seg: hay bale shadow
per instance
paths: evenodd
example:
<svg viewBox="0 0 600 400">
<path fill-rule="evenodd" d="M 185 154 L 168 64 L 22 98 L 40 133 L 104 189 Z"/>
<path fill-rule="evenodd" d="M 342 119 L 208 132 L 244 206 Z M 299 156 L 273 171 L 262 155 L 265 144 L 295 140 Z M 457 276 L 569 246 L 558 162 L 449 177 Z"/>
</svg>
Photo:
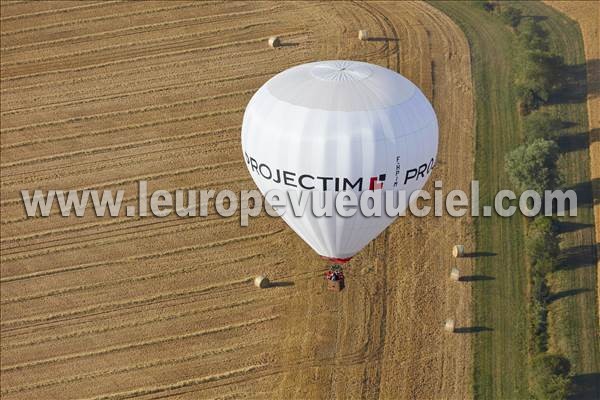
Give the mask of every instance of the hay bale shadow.
<svg viewBox="0 0 600 400">
<path fill-rule="evenodd" d="M 498 254 L 494 252 L 484 251 L 475 251 L 477 252 L 465 253 L 464 257 L 474 258 L 481 257 L 490 257 L 495 256 Z"/>
<path fill-rule="evenodd" d="M 464 282 L 469 282 L 486 281 L 495 280 L 496 278 L 492 276 L 484 275 L 471 275 L 469 276 L 463 276 L 459 278 L 459 281 Z"/>
<path fill-rule="evenodd" d="M 465 327 L 455 328 L 454 332 L 463 334 L 474 333 L 489 332 L 493 331 L 493 329 L 488 327 L 482 326 L 473 326 L 471 327 Z"/>
</svg>

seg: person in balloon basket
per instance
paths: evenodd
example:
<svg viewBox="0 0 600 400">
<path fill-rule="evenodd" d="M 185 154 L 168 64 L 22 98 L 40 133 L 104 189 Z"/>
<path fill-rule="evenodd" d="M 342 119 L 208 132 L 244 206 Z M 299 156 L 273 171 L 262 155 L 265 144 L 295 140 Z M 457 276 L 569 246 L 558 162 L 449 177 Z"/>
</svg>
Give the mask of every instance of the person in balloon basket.
<svg viewBox="0 0 600 400">
<path fill-rule="evenodd" d="M 344 276 L 342 272 L 338 270 L 332 269 L 330 269 L 330 270 L 326 272 L 326 278 L 327 280 L 336 281 L 342 281 L 344 280 Z"/>
<path fill-rule="evenodd" d="M 342 272 L 338 269 L 331 269 L 325 273 L 325 277 L 328 283 L 327 285 L 327 289 L 333 291 L 341 291 L 344 287 L 344 276 Z"/>
</svg>

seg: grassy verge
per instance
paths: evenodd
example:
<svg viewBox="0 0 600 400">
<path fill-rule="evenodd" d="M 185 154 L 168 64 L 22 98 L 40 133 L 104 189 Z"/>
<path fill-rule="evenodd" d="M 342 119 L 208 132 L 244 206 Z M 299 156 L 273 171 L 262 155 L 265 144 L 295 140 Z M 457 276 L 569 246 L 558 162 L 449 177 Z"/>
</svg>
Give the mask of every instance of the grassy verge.
<svg viewBox="0 0 600 400">
<path fill-rule="evenodd" d="M 479 218 L 475 220 L 477 251 L 485 255 L 478 258 L 476 264 L 477 274 L 494 278 L 477 282 L 473 288 L 473 320 L 475 325 L 493 329 L 489 331 L 483 331 L 474 336 L 473 350 L 475 397 L 485 399 L 518 399 L 527 398 L 527 329 L 526 318 L 527 272 L 525 268 L 523 242 L 524 222 L 521 216 L 506 218 L 495 216 L 489 218 Z M 497 18 L 471 3 L 463 2 L 433 2 L 432 5 L 440 9 L 452 18 L 465 32 L 471 48 L 472 68 L 476 99 L 475 179 L 480 181 L 481 205 L 493 205 L 493 199 L 498 190 L 512 187 L 504 170 L 504 155 L 521 142 L 521 136 L 516 95 L 513 83 L 515 45 L 513 33 Z"/>
<path fill-rule="evenodd" d="M 566 64 L 563 80 L 567 82 L 567 88 L 551 98 L 550 104 L 541 109 L 566 123 L 566 128 L 562 130 L 558 141 L 562 154 L 559 167 L 564 177 L 565 187 L 575 189 L 578 195 L 578 217 L 561 218 L 561 232 L 562 266 L 549 277 L 552 301 L 549 308 L 549 322 L 550 352 L 560 353 L 568 357 L 573 367 L 575 386 L 575 398 L 600 399 L 600 353 L 599 342 L 600 330 L 598 326 L 596 282 L 597 276 L 594 247 L 595 241 L 592 191 L 591 187 L 586 96 L 586 76 L 583 40 L 577 23 L 551 8 L 539 2 L 514 3 L 530 18 L 536 18 L 549 34 L 551 50 L 563 56 Z"/>
<path fill-rule="evenodd" d="M 563 76 L 568 82 L 567 88 L 554 97 L 541 110 L 568 123 L 558 141 L 562 154 L 559 166 L 568 188 L 577 190 L 579 201 L 579 216 L 562 220 L 562 267 L 548 278 L 552 290 L 549 311 L 550 351 L 566 355 L 572 363 L 575 376 L 574 398 L 600 398 L 600 385 L 597 313 L 596 280 L 590 165 L 587 138 L 587 111 L 585 103 L 585 63 L 581 34 L 576 23 L 541 3 L 535 2 L 519 2 L 513 4 L 523 11 L 524 18 L 536 18 L 548 32 L 552 51 L 563 56 L 567 65 Z M 486 399 L 527 398 L 526 294 L 527 290 L 526 265 L 522 244 L 524 222 L 521 217 L 504 218 L 478 219 L 476 229 L 477 251 L 497 254 L 477 259 L 478 274 L 491 276 L 496 279 L 476 283 L 473 293 L 474 323 L 494 330 L 474 336 L 474 392 L 476 397 Z M 505 154 L 521 142 L 520 123 L 512 77 L 519 67 L 515 63 L 516 37 L 497 16 L 493 16 L 474 4 L 463 2 L 435 2 L 434 4 L 457 22 L 467 36 L 471 47 L 474 83 L 476 92 L 476 154 L 475 177 L 481 181 L 482 204 L 492 204 L 492 197 L 498 189 L 510 187 L 503 168 Z"/>
</svg>

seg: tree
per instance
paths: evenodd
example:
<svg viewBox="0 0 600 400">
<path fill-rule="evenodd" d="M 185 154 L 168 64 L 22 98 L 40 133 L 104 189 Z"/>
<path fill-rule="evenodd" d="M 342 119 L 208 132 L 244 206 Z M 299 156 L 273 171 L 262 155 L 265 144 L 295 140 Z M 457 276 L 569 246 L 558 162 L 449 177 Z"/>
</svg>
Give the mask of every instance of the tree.
<svg viewBox="0 0 600 400">
<path fill-rule="evenodd" d="M 514 28 L 518 26 L 520 22 L 522 16 L 522 12 L 518 9 L 510 6 L 501 11 L 500 15 L 503 21 L 508 24 L 512 27 Z"/>
<path fill-rule="evenodd" d="M 540 264 L 539 273 L 543 275 L 548 272 L 548 268 L 553 269 L 560 251 L 557 224 L 553 218 L 540 216 L 534 219 L 529 226 L 525 241 L 525 245 L 527 253 L 533 264 Z M 552 263 L 548 267 L 548 261 Z"/>
<path fill-rule="evenodd" d="M 569 394 L 572 382 L 572 377 L 570 373 L 571 367 L 569 360 L 559 355 L 543 353 L 537 356 L 532 359 L 531 391 L 535 399 L 542 400 L 565 400 Z"/>
<path fill-rule="evenodd" d="M 545 51 L 549 49 L 548 40 L 548 32 L 538 23 L 532 19 L 527 19 L 519 24 L 519 41 L 526 49 L 535 50 L 543 50 Z"/>
<path fill-rule="evenodd" d="M 562 123 L 560 119 L 554 118 L 549 114 L 541 112 L 535 112 L 524 119 L 524 124 L 523 126 L 525 135 L 528 142 L 530 142 L 536 139 L 542 139 L 553 140 L 557 138 L 562 127 Z"/>
<path fill-rule="evenodd" d="M 490 12 L 494 11 L 494 10 L 496 6 L 495 2 L 491 1 L 479 0 L 475 0 L 474 3 L 485 10 L 485 11 Z"/>
<path fill-rule="evenodd" d="M 545 190 L 552 190 L 558 186 L 560 182 L 560 178 L 556 166 L 559 155 L 558 147 L 555 142 L 542 139 L 537 139 L 528 144 L 520 146 L 507 154 L 505 161 L 505 168 L 512 183 L 520 190 L 536 190 L 542 197 Z"/>
<path fill-rule="evenodd" d="M 561 74 L 564 64 L 562 57 L 542 50 L 527 50 L 519 57 L 522 61 L 518 74 L 515 80 L 517 92 L 523 107 L 527 112 L 537 108 L 549 100 L 551 93 L 560 89 L 562 83 Z"/>
<path fill-rule="evenodd" d="M 524 75 L 525 79 L 537 82 L 539 86 L 548 91 L 560 89 L 561 77 L 562 70 L 564 69 L 564 61 L 562 57 L 550 52 L 539 50 L 531 50 L 526 53 L 526 59 L 524 67 Z"/>
<path fill-rule="evenodd" d="M 550 292 L 545 277 L 534 275 L 532 278 L 529 312 L 530 332 L 531 337 L 530 344 L 530 350 L 535 354 L 547 351 L 548 334 L 547 329 L 547 319 L 548 313 L 547 309 L 548 299 Z"/>
</svg>

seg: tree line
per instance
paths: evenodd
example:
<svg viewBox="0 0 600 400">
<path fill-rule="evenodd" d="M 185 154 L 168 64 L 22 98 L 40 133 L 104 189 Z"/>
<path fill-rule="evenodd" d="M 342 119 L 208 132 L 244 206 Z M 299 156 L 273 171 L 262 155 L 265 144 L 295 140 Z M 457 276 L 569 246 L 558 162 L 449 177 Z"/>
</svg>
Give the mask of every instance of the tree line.
<svg viewBox="0 0 600 400">
<path fill-rule="evenodd" d="M 556 141 L 560 131 L 564 126 L 563 122 L 538 109 L 550 100 L 551 95 L 561 90 L 561 70 L 564 65 L 563 57 L 550 51 L 548 32 L 541 26 L 536 18 L 524 17 L 520 9 L 488 1 L 481 1 L 479 6 L 499 17 L 516 35 L 516 58 L 518 67 L 514 79 L 517 94 L 519 111 L 523 119 L 524 142 L 505 156 L 505 168 L 512 184 L 520 190 L 535 189 L 542 197 L 545 190 L 555 190 L 563 183 L 558 169 L 559 147 Z M 529 219 L 524 243 L 529 264 L 528 331 L 529 355 L 529 389 L 533 397 L 540 400 L 565 400 L 571 394 L 572 385 L 571 364 L 565 356 L 548 352 L 548 306 L 551 300 L 551 291 L 546 277 L 559 266 L 560 240 L 557 220 L 553 217 L 540 216 Z"/>
</svg>

